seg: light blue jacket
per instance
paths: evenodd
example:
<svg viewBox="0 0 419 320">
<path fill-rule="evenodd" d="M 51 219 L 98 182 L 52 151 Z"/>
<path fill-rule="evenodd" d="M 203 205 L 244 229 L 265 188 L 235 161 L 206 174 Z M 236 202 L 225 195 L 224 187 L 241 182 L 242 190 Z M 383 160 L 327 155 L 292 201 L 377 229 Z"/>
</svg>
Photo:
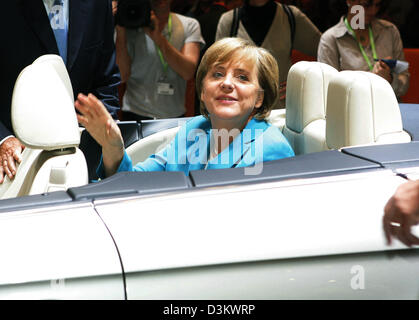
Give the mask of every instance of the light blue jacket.
<svg viewBox="0 0 419 320">
<path fill-rule="evenodd" d="M 294 156 L 294 153 L 288 142 L 277 127 L 272 126 L 265 121 L 257 120 L 253 118 L 229 146 L 214 158 L 208 161 L 208 156 L 210 152 L 210 139 L 212 130 L 210 121 L 202 116 L 198 116 L 193 118 L 180 128 L 174 139 L 162 150 L 134 166 L 129 156 L 125 153 L 117 172 L 126 171 L 183 171 L 187 176 L 191 170 L 212 169 L 219 169 L 235 167 L 250 167 L 261 162 L 274 160 Z M 100 178 L 104 178 L 104 170 L 102 160 L 96 172 Z"/>
</svg>

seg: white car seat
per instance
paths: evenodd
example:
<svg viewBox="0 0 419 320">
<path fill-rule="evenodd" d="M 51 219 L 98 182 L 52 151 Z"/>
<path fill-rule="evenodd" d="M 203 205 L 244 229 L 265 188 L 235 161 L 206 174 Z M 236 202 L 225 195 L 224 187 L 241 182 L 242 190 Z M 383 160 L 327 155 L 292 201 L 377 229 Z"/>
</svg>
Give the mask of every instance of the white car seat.
<svg viewBox="0 0 419 320">
<path fill-rule="evenodd" d="M 74 101 L 71 84 L 66 68 L 61 58 L 56 55 L 46 55 L 36 60 L 22 71 L 16 81 L 13 93 L 11 114 L 14 131 L 17 137 L 26 147 L 22 155 L 23 159 L 17 170 L 15 178 L 10 181 L 7 177 L 0 190 L 0 199 L 60 190 L 65 190 L 70 187 L 83 185 L 88 183 L 88 174 L 86 161 L 84 155 L 78 148 L 80 141 L 80 132 L 74 106 Z"/>
<path fill-rule="evenodd" d="M 168 144 L 173 140 L 181 126 L 177 126 L 172 128 L 161 131 L 146 137 L 133 144 L 126 149 L 127 154 L 131 157 L 133 164 L 144 161 L 151 155 L 156 153 L 164 148 Z"/>
<path fill-rule="evenodd" d="M 411 138 L 409 134 L 403 131 L 402 119 L 398 102 L 391 85 L 386 80 L 379 76 L 369 72 L 355 71 L 342 71 L 330 81 L 327 100 L 326 127 L 326 141 L 328 149 L 338 149 L 344 147 L 371 144 L 375 144 L 409 142 Z"/>
<path fill-rule="evenodd" d="M 272 125 L 277 127 L 283 132 L 285 126 L 286 120 L 286 109 L 273 109 L 270 114 L 266 119 L 267 122 Z"/>
<path fill-rule="evenodd" d="M 52 65 L 60 78 L 62 83 L 67 91 L 70 100 L 74 102 L 73 91 L 70 78 L 66 68 L 63 61 L 60 57 L 60 56 L 52 54 L 47 54 L 42 56 L 41 56 L 34 61 L 33 64 L 39 64 L 44 63 Z"/>
<path fill-rule="evenodd" d="M 326 106 L 328 87 L 330 81 L 339 71 L 326 64 L 318 62 L 313 62 L 303 61 L 295 64 L 290 69 L 287 80 L 286 105 L 286 123 L 283 132 L 293 149 L 296 155 L 309 153 L 327 150 L 326 142 Z"/>
</svg>

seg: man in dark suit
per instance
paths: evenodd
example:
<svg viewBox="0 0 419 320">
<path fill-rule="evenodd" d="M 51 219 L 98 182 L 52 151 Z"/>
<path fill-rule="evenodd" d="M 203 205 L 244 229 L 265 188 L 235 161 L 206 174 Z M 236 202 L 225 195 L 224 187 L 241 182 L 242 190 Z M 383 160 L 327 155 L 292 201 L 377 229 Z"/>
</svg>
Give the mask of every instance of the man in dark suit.
<svg viewBox="0 0 419 320">
<path fill-rule="evenodd" d="M 13 135 L 13 131 L 10 114 L 12 93 L 16 79 L 21 70 L 40 56 L 46 54 L 60 54 L 65 62 L 70 76 L 75 97 L 80 93 L 92 93 L 102 101 L 114 118 L 119 107 L 117 92 L 117 86 L 120 81 L 120 74 L 115 62 L 115 53 L 113 37 L 114 29 L 111 4 L 111 0 L 14 0 L 2 2 L 2 14 L 0 20 L 1 39 L 0 58 L 0 184 L 6 174 L 12 179 L 16 172 L 16 161 L 20 161 L 20 153 L 24 147 Z M 55 25 L 65 25 L 64 37 L 58 34 Z"/>
</svg>

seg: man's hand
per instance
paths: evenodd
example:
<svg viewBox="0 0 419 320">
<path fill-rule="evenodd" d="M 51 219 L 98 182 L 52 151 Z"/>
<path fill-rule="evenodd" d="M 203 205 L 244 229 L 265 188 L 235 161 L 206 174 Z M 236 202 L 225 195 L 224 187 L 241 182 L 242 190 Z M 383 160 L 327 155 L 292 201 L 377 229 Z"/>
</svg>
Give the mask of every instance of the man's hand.
<svg viewBox="0 0 419 320">
<path fill-rule="evenodd" d="M 395 193 L 386 204 L 384 211 L 385 213 L 383 219 L 383 227 L 388 244 L 390 245 L 392 237 L 396 237 L 403 243 L 408 246 L 419 245 L 419 239 L 411 233 L 411 227 L 419 223 L 419 180 L 417 181 L 410 181 L 399 186 Z"/>
<path fill-rule="evenodd" d="M 3 142 L 0 146 L 0 183 L 3 183 L 6 174 L 9 178 L 9 179 L 13 179 L 16 174 L 17 169 L 16 168 L 16 162 L 19 163 L 22 161 L 21 154 L 25 147 L 20 142 L 16 137 L 10 137 Z"/>
</svg>

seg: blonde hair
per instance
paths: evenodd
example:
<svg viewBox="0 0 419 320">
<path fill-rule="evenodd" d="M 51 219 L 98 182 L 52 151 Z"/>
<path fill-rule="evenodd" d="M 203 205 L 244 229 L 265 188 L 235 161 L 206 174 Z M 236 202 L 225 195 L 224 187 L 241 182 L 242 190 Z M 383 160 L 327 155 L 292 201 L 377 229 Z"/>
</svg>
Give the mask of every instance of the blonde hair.
<svg viewBox="0 0 419 320">
<path fill-rule="evenodd" d="M 202 59 L 197 71 L 196 78 L 196 88 L 198 96 L 200 99 L 204 79 L 211 67 L 217 64 L 222 64 L 234 61 L 245 61 L 256 66 L 257 76 L 260 88 L 264 91 L 264 97 L 261 108 L 256 109 L 255 118 L 262 120 L 269 116 L 270 112 L 277 103 L 279 96 L 279 74 L 278 65 L 274 57 L 266 50 L 256 46 L 246 40 L 239 38 L 223 38 L 209 47 Z M 201 100 L 200 110 L 202 115 L 208 118 L 209 114 L 203 102 Z"/>
</svg>

